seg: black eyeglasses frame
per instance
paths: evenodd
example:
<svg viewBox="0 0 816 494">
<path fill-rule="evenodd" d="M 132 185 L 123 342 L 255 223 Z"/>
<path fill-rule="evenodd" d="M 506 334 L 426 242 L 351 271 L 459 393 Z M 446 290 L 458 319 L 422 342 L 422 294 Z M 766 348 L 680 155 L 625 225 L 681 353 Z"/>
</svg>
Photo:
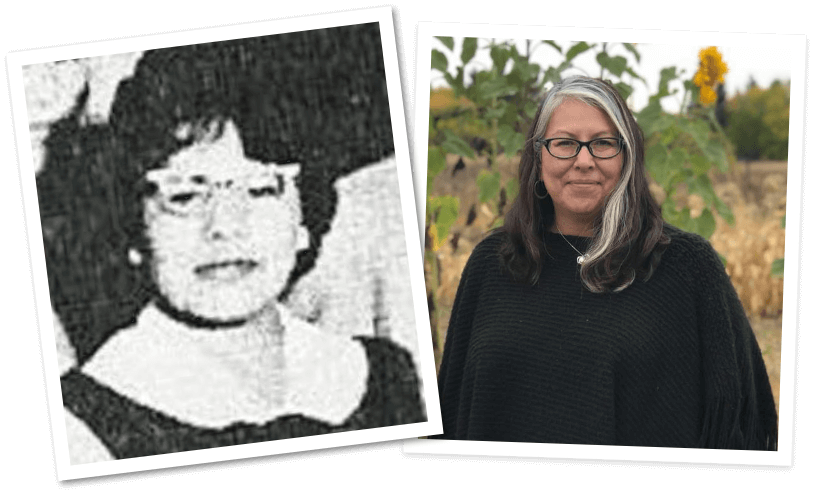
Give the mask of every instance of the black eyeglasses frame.
<svg viewBox="0 0 816 494">
<path fill-rule="evenodd" d="M 598 159 L 610 159 L 615 157 L 621 153 L 625 147 L 625 140 L 621 137 L 604 137 L 593 139 L 589 141 L 582 141 L 575 139 L 563 137 L 557 137 L 546 139 L 541 138 L 536 140 L 535 143 L 540 152 L 541 147 L 545 147 L 550 155 L 558 159 L 571 159 L 578 155 L 583 147 L 586 147 L 591 156 Z M 566 157 L 556 156 L 550 151 L 549 147 L 550 143 L 555 140 L 569 140 L 578 143 L 578 147 L 574 155 Z M 590 145 L 592 143 L 600 140 L 613 140 L 619 142 L 619 148 L 618 152 L 611 156 L 602 157 L 594 154 Z"/>
</svg>

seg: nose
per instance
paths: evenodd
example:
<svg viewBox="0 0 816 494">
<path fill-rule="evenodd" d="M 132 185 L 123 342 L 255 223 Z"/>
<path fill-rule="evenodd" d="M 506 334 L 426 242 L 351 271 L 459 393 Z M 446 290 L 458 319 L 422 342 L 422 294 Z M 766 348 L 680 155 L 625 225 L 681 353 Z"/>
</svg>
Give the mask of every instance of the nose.
<svg viewBox="0 0 816 494">
<path fill-rule="evenodd" d="M 575 167 L 580 169 L 585 168 L 592 168 L 595 166 L 594 157 L 590 154 L 588 145 L 583 145 L 580 149 L 578 155 L 576 155 L 574 165 Z"/>
<path fill-rule="evenodd" d="M 247 224 L 248 212 L 245 206 L 231 194 L 214 194 L 211 200 L 210 207 L 203 228 L 203 233 L 206 239 L 210 241 L 218 241 L 232 239 L 239 239 L 247 236 Z"/>
</svg>

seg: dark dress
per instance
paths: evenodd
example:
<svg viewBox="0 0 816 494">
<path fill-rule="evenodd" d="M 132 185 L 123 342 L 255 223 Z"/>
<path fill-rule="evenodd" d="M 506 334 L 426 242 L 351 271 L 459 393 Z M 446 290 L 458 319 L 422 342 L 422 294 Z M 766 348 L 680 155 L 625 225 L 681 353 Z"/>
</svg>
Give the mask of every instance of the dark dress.
<svg viewBox="0 0 816 494">
<path fill-rule="evenodd" d="M 416 371 L 408 352 L 387 339 L 371 337 L 354 337 L 365 346 L 369 367 L 366 391 L 359 405 L 343 423 L 334 425 L 299 414 L 285 415 L 260 425 L 237 422 L 223 428 L 206 428 L 187 424 L 173 417 L 142 405 L 102 384 L 76 368 L 61 378 L 64 407 L 85 423 L 108 450 L 114 458 L 119 459 L 275 440 L 420 422 L 426 421 L 425 409 L 420 396 Z"/>
</svg>

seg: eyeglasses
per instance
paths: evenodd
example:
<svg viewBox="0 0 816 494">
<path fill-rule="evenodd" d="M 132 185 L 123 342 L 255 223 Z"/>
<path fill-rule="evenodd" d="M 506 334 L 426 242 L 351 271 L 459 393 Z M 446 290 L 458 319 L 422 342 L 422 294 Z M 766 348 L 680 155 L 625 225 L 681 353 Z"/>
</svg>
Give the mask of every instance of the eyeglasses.
<svg viewBox="0 0 816 494">
<path fill-rule="evenodd" d="M 596 158 L 605 159 L 611 158 L 617 156 L 622 150 L 625 144 L 622 138 L 617 138 L 605 137 L 587 141 L 583 141 L 567 138 L 538 139 L 536 143 L 540 151 L 541 146 L 545 147 L 552 156 L 557 158 L 564 159 L 572 158 L 578 155 L 583 147 L 587 147 L 591 155 Z"/>
<path fill-rule="evenodd" d="M 213 198 L 216 194 L 231 193 L 235 197 L 248 203 L 271 199 L 278 199 L 285 191 L 285 175 L 271 165 L 269 170 L 258 171 L 233 178 L 214 180 L 205 175 L 196 175 L 184 176 L 168 169 L 151 170 L 145 179 L 155 187 L 154 195 L 162 212 L 178 217 L 200 217 L 210 210 Z"/>
</svg>

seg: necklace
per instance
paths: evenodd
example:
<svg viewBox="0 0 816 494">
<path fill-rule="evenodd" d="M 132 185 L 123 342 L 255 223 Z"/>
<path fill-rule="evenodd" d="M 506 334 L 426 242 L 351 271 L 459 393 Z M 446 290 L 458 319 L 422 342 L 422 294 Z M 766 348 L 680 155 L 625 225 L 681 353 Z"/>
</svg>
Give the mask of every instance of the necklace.
<svg viewBox="0 0 816 494">
<path fill-rule="evenodd" d="M 585 255 L 581 253 L 578 249 L 569 242 L 560 230 L 560 229 L 556 224 L 556 227 L 559 233 L 562 237 L 573 250 L 579 254 L 577 258 L 577 263 L 578 265 L 582 265 L 585 260 Z"/>
</svg>

